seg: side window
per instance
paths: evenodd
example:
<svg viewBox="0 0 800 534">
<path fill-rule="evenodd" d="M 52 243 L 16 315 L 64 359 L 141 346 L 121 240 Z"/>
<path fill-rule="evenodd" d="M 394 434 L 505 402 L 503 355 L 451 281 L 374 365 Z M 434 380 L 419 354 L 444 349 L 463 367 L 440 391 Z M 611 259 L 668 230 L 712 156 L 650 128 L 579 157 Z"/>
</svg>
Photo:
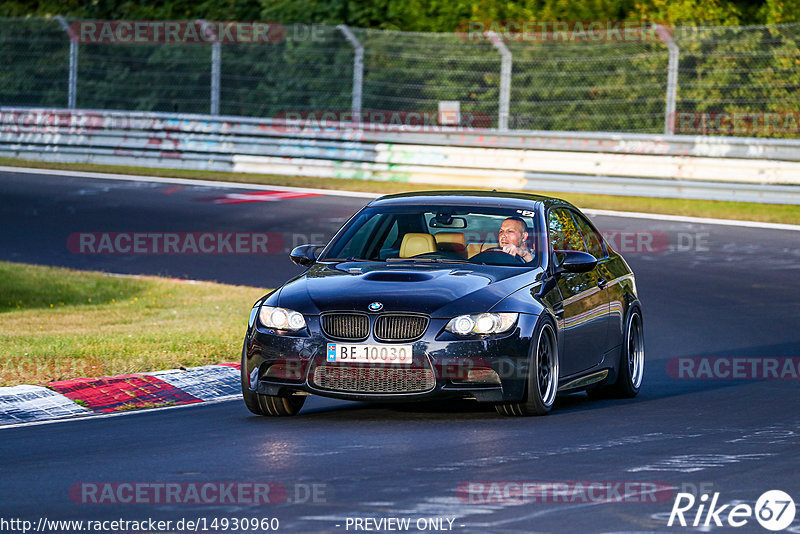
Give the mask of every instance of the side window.
<svg viewBox="0 0 800 534">
<path fill-rule="evenodd" d="M 548 220 L 548 229 L 550 242 L 554 251 L 576 251 L 587 252 L 582 236 L 571 214 L 570 210 L 564 209 L 553 209 L 549 211 Z"/>
<path fill-rule="evenodd" d="M 588 252 L 597 259 L 603 259 L 606 255 L 605 249 L 602 243 L 602 239 L 587 220 L 580 213 L 572 212 L 573 216 L 579 227 L 583 236 Z"/>
</svg>

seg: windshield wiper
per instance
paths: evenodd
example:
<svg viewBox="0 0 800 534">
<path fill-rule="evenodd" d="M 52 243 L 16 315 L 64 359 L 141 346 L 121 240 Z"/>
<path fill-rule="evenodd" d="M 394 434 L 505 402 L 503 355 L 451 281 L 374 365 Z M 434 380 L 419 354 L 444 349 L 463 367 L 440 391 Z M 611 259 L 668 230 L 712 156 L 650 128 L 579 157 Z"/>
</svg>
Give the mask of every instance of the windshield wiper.
<svg viewBox="0 0 800 534">
<path fill-rule="evenodd" d="M 435 258 L 401 258 L 387 258 L 385 262 L 407 262 L 430 263 L 460 263 L 475 264 L 467 260 L 461 259 Z"/>
<path fill-rule="evenodd" d="M 352 257 L 346 258 L 324 258 L 319 261 L 332 262 L 364 262 L 381 261 L 379 260 L 373 260 L 364 258 Z"/>
</svg>

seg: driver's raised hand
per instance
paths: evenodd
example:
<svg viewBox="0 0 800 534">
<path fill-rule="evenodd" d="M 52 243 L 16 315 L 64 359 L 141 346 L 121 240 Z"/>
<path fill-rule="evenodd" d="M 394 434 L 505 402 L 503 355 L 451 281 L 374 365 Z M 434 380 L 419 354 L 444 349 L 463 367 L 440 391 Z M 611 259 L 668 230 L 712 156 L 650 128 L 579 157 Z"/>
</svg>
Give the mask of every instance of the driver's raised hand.
<svg viewBox="0 0 800 534">
<path fill-rule="evenodd" d="M 507 253 L 511 255 L 520 257 L 523 261 L 528 262 L 532 261 L 534 255 L 530 251 L 524 248 L 511 244 L 507 244 L 502 247 L 503 252 Z"/>
</svg>

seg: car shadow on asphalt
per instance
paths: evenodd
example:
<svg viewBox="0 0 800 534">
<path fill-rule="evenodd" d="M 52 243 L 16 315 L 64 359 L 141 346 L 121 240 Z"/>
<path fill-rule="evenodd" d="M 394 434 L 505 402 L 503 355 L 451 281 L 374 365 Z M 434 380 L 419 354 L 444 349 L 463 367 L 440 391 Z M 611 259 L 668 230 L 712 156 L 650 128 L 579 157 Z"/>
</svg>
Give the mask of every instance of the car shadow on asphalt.
<svg viewBox="0 0 800 534">
<path fill-rule="evenodd" d="M 492 405 L 479 403 L 475 401 L 455 399 L 429 402 L 375 403 L 338 401 L 313 397 L 300 414 L 300 418 L 327 419 L 347 419 L 363 421 L 408 420 L 441 420 L 516 419 L 498 415 Z M 683 377 L 676 374 L 677 365 L 668 359 L 647 361 L 643 386 L 636 398 L 592 398 L 584 392 L 559 394 L 551 416 L 557 416 L 561 413 L 571 413 L 612 408 L 623 409 L 627 406 L 658 401 L 664 399 L 729 388 L 739 387 L 759 381 L 754 379 L 709 378 L 695 378 Z M 788 343 L 688 355 L 679 358 L 746 358 L 787 357 L 800 354 L 800 343 Z"/>
<path fill-rule="evenodd" d="M 559 395 L 554 411 L 581 411 L 635 403 L 642 403 L 712 391 L 739 387 L 766 379 L 735 378 L 718 376 L 709 378 L 707 373 L 700 372 L 699 361 L 703 359 L 710 360 L 720 358 L 734 359 L 775 358 L 797 357 L 800 352 L 800 343 L 784 343 L 712 352 L 690 354 L 668 359 L 648 360 L 646 364 L 643 385 L 638 395 L 631 399 L 620 398 L 595 399 L 583 394 Z M 694 364 L 691 373 L 684 371 L 690 367 L 686 365 L 682 373 L 677 359 L 692 359 Z M 787 382 L 785 379 L 777 382 Z"/>
</svg>

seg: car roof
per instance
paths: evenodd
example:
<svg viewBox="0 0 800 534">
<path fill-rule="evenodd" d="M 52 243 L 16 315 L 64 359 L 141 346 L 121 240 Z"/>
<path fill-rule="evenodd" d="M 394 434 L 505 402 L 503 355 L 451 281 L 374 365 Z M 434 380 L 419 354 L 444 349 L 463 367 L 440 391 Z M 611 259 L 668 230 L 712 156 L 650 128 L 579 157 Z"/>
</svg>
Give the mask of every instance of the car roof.
<svg viewBox="0 0 800 534">
<path fill-rule="evenodd" d="M 371 202 L 369 206 L 386 206 L 432 204 L 449 205 L 461 205 L 514 208 L 531 208 L 531 203 L 540 203 L 548 207 L 556 205 L 574 207 L 567 202 L 557 198 L 520 192 L 475 190 L 443 190 L 441 191 L 426 191 L 402 193 L 383 196 Z"/>
</svg>

